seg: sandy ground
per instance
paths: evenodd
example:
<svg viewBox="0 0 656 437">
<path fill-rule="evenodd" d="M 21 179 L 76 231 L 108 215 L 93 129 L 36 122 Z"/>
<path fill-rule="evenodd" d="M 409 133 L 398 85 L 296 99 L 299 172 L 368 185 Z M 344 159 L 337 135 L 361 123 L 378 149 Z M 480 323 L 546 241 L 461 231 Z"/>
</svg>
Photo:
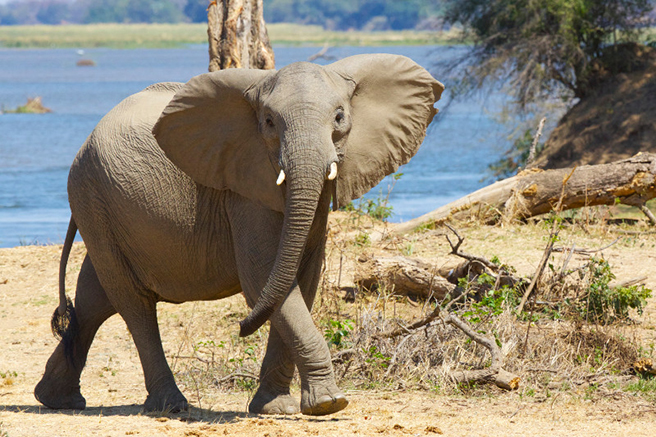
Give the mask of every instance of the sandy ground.
<svg viewBox="0 0 656 437">
<path fill-rule="evenodd" d="M 171 415 L 145 414 L 140 407 L 146 396 L 138 356 L 124 323 L 115 315 L 98 332 L 81 381 L 82 392 L 88 400 L 85 411 L 53 411 L 41 406 L 34 398 L 32 392 L 56 343 L 50 331 L 49 320 L 57 302 L 57 272 L 61 246 L 31 247 L 0 249 L 0 404 L 0 436 L 117 436 L 132 435 L 155 436 L 200 436 L 223 435 L 266 436 L 431 435 L 506 436 L 524 435 L 543 436 L 656 436 L 656 401 L 618 390 L 590 398 L 577 388 L 549 396 L 526 396 L 522 391 L 510 392 L 493 391 L 482 396 L 442 395 L 425 391 L 400 391 L 346 390 L 351 404 L 343 412 L 327 417 L 316 418 L 299 415 L 290 417 L 254 416 L 246 413 L 250 391 L 203 390 L 202 394 L 192 386 L 180 386 L 193 406 L 189 412 Z M 520 273 L 527 274 L 539 263 L 543 239 L 525 226 L 508 229 L 480 227 L 467 230 L 468 242 L 477 241 L 474 252 L 486 256 L 497 255 L 504 261 L 515 263 Z M 620 279 L 646 275 L 649 288 L 656 289 L 656 272 L 654 268 L 656 236 L 626 237 L 605 252 Z M 160 306 L 160 323 L 167 357 L 175 356 L 192 305 L 209 312 L 244 306 L 241 297 L 234 297 L 223 301 Z M 417 256 L 448 252 L 443 238 L 415 237 L 399 245 L 415 244 Z M 656 301 L 652 299 L 641 321 L 644 344 L 656 344 Z M 568 238 L 577 238 L 577 247 L 599 247 L 616 237 L 610 235 L 598 237 L 579 232 L 563 236 L 563 245 L 568 244 Z M 83 245 L 76 243 L 69 264 L 68 289 L 73 290 L 74 281 L 85 252 Z M 237 325 L 217 329 L 217 337 L 227 334 L 221 330 L 237 330 Z"/>
</svg>

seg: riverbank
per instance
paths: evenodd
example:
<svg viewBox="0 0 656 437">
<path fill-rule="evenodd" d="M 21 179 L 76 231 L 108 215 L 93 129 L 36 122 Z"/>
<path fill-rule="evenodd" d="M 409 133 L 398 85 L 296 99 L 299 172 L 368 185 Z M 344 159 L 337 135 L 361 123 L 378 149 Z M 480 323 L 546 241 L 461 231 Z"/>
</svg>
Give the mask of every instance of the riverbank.
<svg viewBox="0 0 656 437">
<path fill-rule="evenodd" d="M 132 48 L 169 48 L 192 44 L 207 44 L 207 23 L 155 24 L 125 24 L 107 23 L 106 24 L 70 25 L 0 26 L 0 48 L 87 48 L 102 47 L 127 49 Z M 275 45 L 296 46 L 300 45 L 317 46 L 329 45 L 336 46 L 432 45 L 441 44 L 454 44 L 459 36 L 456 32 L 402 31 L 390 31 L 372 32 L 350 31 L 345 32 L 327 31 L 319 26 L 309 26 L 281 23 L 267 25 L 271 41 Z"/>
</svg>

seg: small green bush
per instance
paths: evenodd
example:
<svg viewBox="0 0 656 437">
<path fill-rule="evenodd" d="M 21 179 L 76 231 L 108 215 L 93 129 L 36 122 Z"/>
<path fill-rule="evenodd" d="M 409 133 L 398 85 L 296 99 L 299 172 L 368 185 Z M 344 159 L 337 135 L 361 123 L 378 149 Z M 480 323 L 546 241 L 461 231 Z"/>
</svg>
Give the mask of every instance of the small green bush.
<svg viewBox="0 0 656 437">
<path fill-rule="evenodd" d="M 610 323 L 616 321 L 625 321 L 629 319 L 629 310 L 634 309 L 641 315 L 647 300 L 652 294 L 652 290 L 642 285 L 635 285 L 624 287 L 609 287 L 610 282 L 616 278 L 613 274 L 607 261 L 602 258 L 592 258 L 588 266 L 588 271 L 591 276 L 586 295 L 582 299 L 579 310 L 588 320 L 603 323 Z"/>
<path fill-rule="evenodd" d="M 396 183 L 403 175 L 403 173 L 397 173 L 392 176 L 393 181 L 389 186 L 386 195 L 381 191 L 376 199 L 370 199 L 362 198 L 358 200 L 357 207 L 352 201 L 342 208 L 342 210 L 355 212 L 360 215 L 366 215 L 380 221 L 386 221 L 393 213 L 393 206 L 389 204 L 389 196 Z"/>
<path fill-rule="evenodd" d="M 328 321 L 324 330 L 324 336 L 329 347 L 342 348 L 348 346 L 348 338 L 350 337 L 354 324 L 353 320 L 348 319 L 343 321 L 331 320 Z"/>
</svg>

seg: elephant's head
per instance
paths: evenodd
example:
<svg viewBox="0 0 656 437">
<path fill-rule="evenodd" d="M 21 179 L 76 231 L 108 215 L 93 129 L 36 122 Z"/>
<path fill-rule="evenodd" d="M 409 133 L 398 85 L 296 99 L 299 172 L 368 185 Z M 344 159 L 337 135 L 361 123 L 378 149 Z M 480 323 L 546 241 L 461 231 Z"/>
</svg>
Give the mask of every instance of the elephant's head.
<svg viewBox="0 0 656 437">
<path fill-rule="evenodd" d="M 252 312 L 241 324 L 240 336 L 249 335 L 266 322 L 293 284 L 324 184 L 334 179 L 337 186 L 333 205 L 343 205 L 365 193 L 415 154 L 436 111 L 433 106 L 445 88 L 425 70 L 408 58 L 394 55 L 360 55 L 347 58 L 324 67 L 309 63 L 295 63 L 276 71 L 233 69 L 204 74 L 192 79 L 175 95 L 152 130 L 160 146 L 171 160 L 198 183 L 221 190 L 228 189 L 284 214 L 284 223 L 276 260 L 264 290 Z"/>
</svg>

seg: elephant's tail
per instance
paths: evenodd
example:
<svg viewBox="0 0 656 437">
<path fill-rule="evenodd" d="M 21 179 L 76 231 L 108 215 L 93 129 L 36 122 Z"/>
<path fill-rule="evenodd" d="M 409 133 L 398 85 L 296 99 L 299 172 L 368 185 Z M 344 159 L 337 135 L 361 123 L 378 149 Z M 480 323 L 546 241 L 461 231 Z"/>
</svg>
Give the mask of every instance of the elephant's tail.
<svg viewBox="0 0 656 437">
<path fill-rule="evenodd" d="M 63 341 L 65 349 L 66 356 L 71 357 L 72 355 L 73 339 L 77 333 L 78 328 L 76 316 L 73 304 L 70 299 L 66 297 L 65 282 L 67 263 L 75 236 L 78 228 L 73 217 L 71 216 L 68 229 L 65 240 L 60 261 L 59 280 L 59 305 L 53 315 L 51 322 L 52 333 Z"/>
</svg>

